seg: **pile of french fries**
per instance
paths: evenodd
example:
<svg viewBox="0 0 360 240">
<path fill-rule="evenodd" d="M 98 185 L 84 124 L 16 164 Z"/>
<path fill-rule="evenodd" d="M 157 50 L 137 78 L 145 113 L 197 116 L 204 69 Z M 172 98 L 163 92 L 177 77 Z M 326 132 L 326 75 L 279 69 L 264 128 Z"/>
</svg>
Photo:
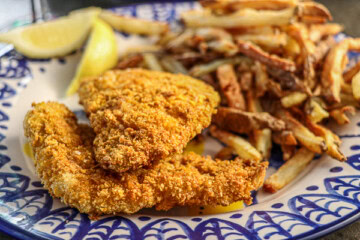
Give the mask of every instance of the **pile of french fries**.
<svg viewBox="0 0 360 240">
<path fill-rule="evenodd" d="M 360 105 L 360 63 L 345 72 L 348 61 L 347 51 L 360 51 L 360 39 L 348 38 L 336 43 L 333 37 L 344 29 L 341 25 L 327 22 L 333 19 L 327 8 L 313 1 L 289 0 L 202 0 L 202 8 L 182 13 L 183 28 L 179 31 L 166 31 L 163 23 L 153 23 L 142 27 L 150 35 L 160 35 L 156 45 L 137 49 L 129 52 L 118 64 L 119 69 L 140 67 L 155 70 L 186 74 L 205 81 L 219 91 L 222 101 L 217 113 L 209 130 L 211 135 L 227 145 L 216 156 L 228 160 L 234 154 L 244 159 L 255 159 L 262 162 L 269 159 L 273 143 L 280 145 L 285 163 L 271 176 L 265 181 L 264 189 L 270 192 L 275 192 L 287 185 L 309 164 L 316 154 L 326 154 L 340 161 L 346 161 L 346 157 L 340 152 L 341 139 L 324 125 L 331 120 L 340 125 L 349 123 L 349 117 Z M 141 32 L 134 29 L 134 33 Z"/>
</svg>

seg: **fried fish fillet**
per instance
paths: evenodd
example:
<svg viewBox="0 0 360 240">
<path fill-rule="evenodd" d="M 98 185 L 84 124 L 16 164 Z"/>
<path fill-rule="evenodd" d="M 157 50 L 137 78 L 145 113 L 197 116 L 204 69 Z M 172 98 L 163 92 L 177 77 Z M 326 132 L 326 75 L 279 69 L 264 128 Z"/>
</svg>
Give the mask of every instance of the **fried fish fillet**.
<svg viewBox="0 0 360 240">
<path fill-rule="evenodd" d="M 119 174 L 100 168 L 96 162 L 94 156 L 92 143 L 95 135 L 90 127 L 85 125 L 78 125 L 75 115 L 63 105 L 55 102 L 34 104 L 32 109 L 26 116 L 24 122 L 25 133 L 35 154 L 35 160 L 36 172 L 52 196 L 60 198 L 66 204 L 77 208 L 81 212 L 89 214 L 93 218 L 103 214 L 134 213 L 141 209 L 155 206 L 159 210 L 167 210 L 175 206 L 195 205 L 200 206 L 227 205 L 235 201 L 243 200 L 248 204 L 252 200 L 250 192 L 260 187 L 264 179 L 267 163 L 259 163 L 237 159 L 232 161 L 213 160 L 208 157 L 202 157 L 193 153 L 183 155 L 177 154 L 169 158 L 159 160 L 150 167 Z"/>
<path fill-rule="evenodd" d="M 188 142 L 210 124 L 211 116 L 219 102 L 219 96 L 213 88 L 200 81 L 187 76 L 139 69 L 109 71 L 99 78 L 88 79 L 81 84 L 79 91 L 80 101 L 89 117 L 90 123 L 96 134 L 94 142 L 96 159 L 103 168 L 121 172 L 137 169 L 143 166 L 148 166 L 154 161 L 165 158 L 175 153 L 181 153 Z"/>
</svg>

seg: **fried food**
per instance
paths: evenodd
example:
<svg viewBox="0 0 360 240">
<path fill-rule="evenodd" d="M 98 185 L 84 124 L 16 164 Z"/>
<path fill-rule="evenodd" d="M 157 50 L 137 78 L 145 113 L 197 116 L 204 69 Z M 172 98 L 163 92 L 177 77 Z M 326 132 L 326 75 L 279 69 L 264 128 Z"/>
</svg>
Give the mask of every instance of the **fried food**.
<svg viewBox="0 0 360 240">
<path fill-rule="evenodd" d="M 256 163 L 255 161 L 235 159 L 234 161 L 213 160 L 208 157 L 202 157 L 193 153 L 175 156 L 160 160 L 151 167 L 120 174 L 101 169 L 95 161 L 92 143 L 94 138 L 94 133 L 89 126 L 77 124 L 76 116 L 63 105 L 55 102 L 44 103 L 34 104 L 32 109 L 26 116 L 24 122 L 25 133 L 36 156 L 35 160 L 36 172 L 52 196 L 60 198 L 66 204 L 76 208 L 94 218 L 103 214 L 134 213 L 141 209 L 155 206 L 157 210 L 167 210 L 175 206 L 185 206 L 228 205 L 233 202 L 243 200 L 247 203 L 251 203 L 251 197 L 250 192 L 260 187 L 263 182 L 267 163 Z"/>
<path fill-rule="evenodd" d="M 103 168 L 121 172 L 149 165 L 153 162 L 167 157 L 173 154 L 182 152 L 188 142 L 210 124 L 211 116 L 219 102 L 219 97 L 212 87 L 200 81 L 187 76 L 138 69 L 110 71 L 99 77 L 83 81 L 79 89 L 80 102 L 84 105 L 85 111 L 89 116 L 90 123 L 96 134 L 94 142 L 95 154 L 96 159 Z"/>
</svg>

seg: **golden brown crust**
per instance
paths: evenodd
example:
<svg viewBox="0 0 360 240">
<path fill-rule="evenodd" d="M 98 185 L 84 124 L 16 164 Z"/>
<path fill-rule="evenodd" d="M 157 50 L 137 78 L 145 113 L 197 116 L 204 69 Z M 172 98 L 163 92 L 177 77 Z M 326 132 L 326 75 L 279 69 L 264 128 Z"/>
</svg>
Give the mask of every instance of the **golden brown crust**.
<svg viewBox="0 0 360 240">
<path fill-rule="evenodd" d="M 80 100 L 89 116 L 90 122 L 96 134 L 94 144 L 96 158 L 103 168 L 121 172 L 149 165 L 154 161 L 162 159 L 175 153 L 180 153 L 189 141 L 210 124 L 211 116 L 219 102 L 219 97 L 212 87 L 200 81 L 187 76 L 152 71 L 140 69 L 131 69 L 122 71 L 109 71 L 100 77 L 84 81 L 79 88 Z"/>
<path fill-rule="evenodd" d="M 77 124 L 75 115 L 62 104 L 51 102 L 34 104 L 34 109 L 30 111 L 25 118 L 24 123 L 25 134 L 28 138 L 36 156 L 35 163 L 37 173 L 52 196 L 61 198 L 62 202 L 94 217 L 104 214 L 133 213 L 141 209 L 155 206 L 159 210 L 167 210 L 176 205 L 180 206 L 191 205 L 227 205 L 235 201 L 243 200 L 247 203 L 251 202 L 250 191 L 259 188 L 263 182 L 267 163 L 259 163 L 237 159 L 233 161 L 212 160 L 208 157 L 202 157 L 193 153 L 182 155 L 178 155 L 159 161 L 149 168 L 136 170 L 118 175 L 105 170 L 99 167 L 94 159 L 92 148 L 92 142 L 94 135 L 90 127 Z"/>
</svg>

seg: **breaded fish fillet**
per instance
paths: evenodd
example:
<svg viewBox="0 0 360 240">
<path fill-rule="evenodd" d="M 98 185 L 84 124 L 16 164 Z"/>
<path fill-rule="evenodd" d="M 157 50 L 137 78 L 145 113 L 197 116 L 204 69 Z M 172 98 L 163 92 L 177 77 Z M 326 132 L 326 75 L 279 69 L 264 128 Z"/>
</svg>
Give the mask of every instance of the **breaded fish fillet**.
<svg viewBox="0 0 360 240">
<path fill-rule="evenodd" d="M 104 214 L 133 213 L 141 209 L 155 206 L 159 210 L 167 210 L 176 205 L 180 206 L 191 205 L 203 206 L 212 205 L 227 205 L 235 201 L 243 200 L 247 203 L 251 202 L 250 191 L 259 188 L 263 183 L 267 163 L 259 163 L 237 159 L 232 161 L 215 161 L 207 157 L 202 157 L 193 153 L 182 155 L 178 154 L 166 159 L 159 160 L 150 167 L 119 174 L 100 168 L 94 158 L 92 143 L 94 134 L 89 126 L 78 125 L 75 115 L 63 105 L 55 102 L 34 104 L 34 109 L 27 114 L 24 121 L 25 134 L 28 138 L 36 157 L 35 161 L 36 171 L 43 183 L 53 197 L 58 197 L 66 204 L 76 208 L 80 211 L 94 217 Z"/>
<path fill-rule="evenodd" d="M 90 122 L 96 134 L 94 143 L 96 159 L 103 168 L 121 172 L 137 169 L 143 166 L 148 166 L 154 161 L 165 158 L 173 154 L 182 152 L 188 142 L 210 124 L 212 114 L 215 113 L 215 108 L 219 102 L 219 97 L 212 87 L 200 81 L 187 76 L 139 69 L 109 71 L 99 78 L 88 79 L 81 84 L 79 91 L 80 100 L 89 116 Z"/>
</svg>

